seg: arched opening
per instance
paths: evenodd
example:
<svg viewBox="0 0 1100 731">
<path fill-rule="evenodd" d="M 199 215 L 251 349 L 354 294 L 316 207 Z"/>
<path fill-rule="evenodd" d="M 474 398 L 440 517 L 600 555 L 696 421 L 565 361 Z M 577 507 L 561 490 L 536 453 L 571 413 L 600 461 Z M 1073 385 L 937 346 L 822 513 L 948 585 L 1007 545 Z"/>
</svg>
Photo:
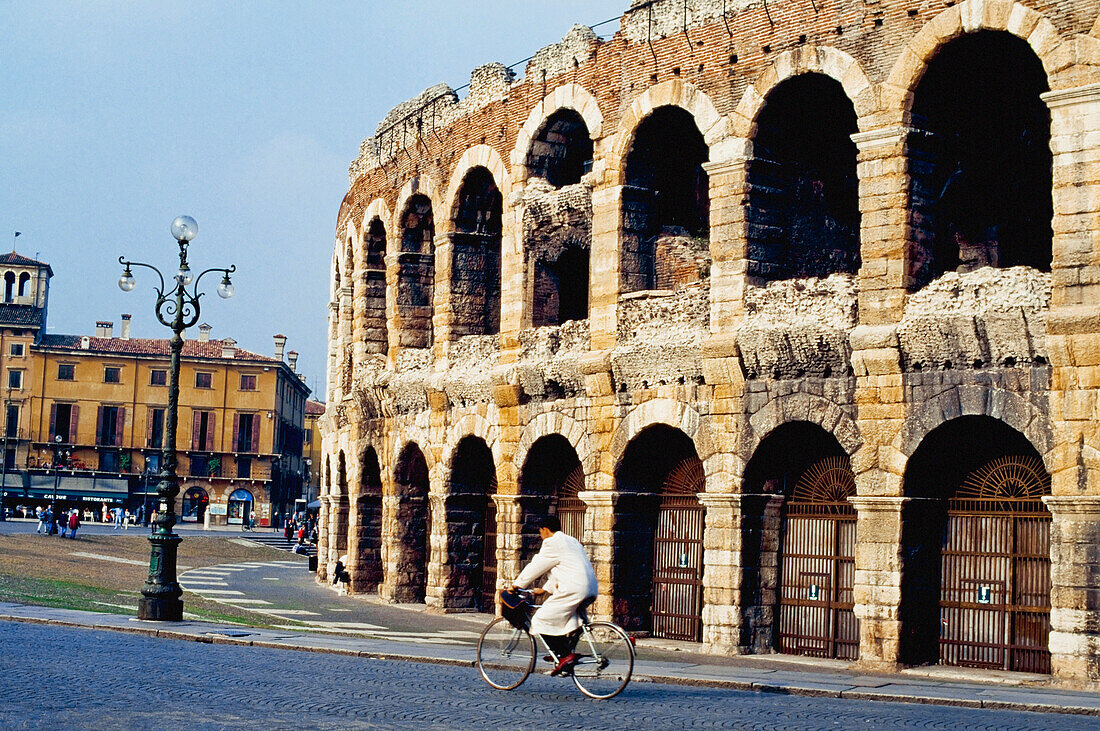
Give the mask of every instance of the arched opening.
<svg viewBox="0 0 1100 731">
<path fill-rule="evenodd" d="M 746 616 L 751 618 L 744 641 L 760 653 L 768 651 L 856 660 L 859 648 L 859 626 L 854 614 L 854 564 L 856 512 L 847 499 L 855 494 L 855 483 L 848 456 L 834 436 L 814 423 L 792 421 L 775 429 L 760 442 L 745 470 L 743 492 L 761 497 L 757 502 L 745 501 L 747 517 L 743 540 L 751 559 L 745 560 L 742 582 Z"/>
<path fill-rule="evenodd" d="M 425 596 L 431 527 L 428 469 L 424 455 L 418 445 L 410 442 L 400 453 L 394 472 L 396 505 L 394 539 L 395 559 L 392 566 L 393 578 L 387 582 L 392 584 L 393 600 L 397 602 L 423 602 Z"/>
<path fill-rule="evenodd" d="M 30 275 L 26 271 L 20 274 L 18 282 L 18 297 L 24 297 L 28 295 L 27 286 L 30 280 Z"/>
<path fill-rule="evenodd" d="M 702 587 L 704 510 L 696 495 L 705 491 L 705 474 L 692 440 L 680 430 L 659 423 L 644 429 L 628 444 L 616 471 L 616 487 L 620 494 L 615 507 L 612 543 L 613 609 L 616 621 L 632 630 L 649 631 L 655 637 L 699 641 L 702 636 Z"/>
<path fill-rule="evenodd" d="M 363 455 L 361 463 L 359 493 L 356 504 L 356 530 L 353 538 L 355 545 L 351 547 L 351 552 L 355 557 L 354 571 L 352 571 L 352 589 L 357 592 L 367 592 L 375 590 L 383 579 L 382 553 L 382 484 L 379 461 L 375 449 L 369 446 Z"/>
<path fill-rule="evenodd" d="M 572 320 L 582 320 L 588 318 L 589 264 L 589 251 L 587 243 L 582 244 L 570 239 L 564 246 L 538 248 L 534 263 L 533 304 L 533 326 L 560 325 Z"/>
<path fill-rule="evenodd" d="M 464 178 L 455 203 L 451 285 L 454 336 L 496 334 L 500 330 L 501 272 L 502 197 L 490 171 L 481 165 L 471 169 Z"/>
<path fill-rule="evenodd" d="M 209 506 L 209 497 L 207 492 L 201 487 L 194 486 L 187 489 L 183 497 L 181 508 L 181 520 L 185 522 L 204 522 L 206 512 Z"/>
<path fill-rule="evenodd" d="M 588 128 L 580 114 L 572 109 L 564 108 L 558 110 L 548 117 L 532 140 L 526 162 L 529 176 L 544 179 L 555 188 L 579 183 L 583 175 L 590 171 L 593 159 L 593 145 Z"/>
<path fill-rule="evenodd" d="M 756 121 L 752 159 L 748 165 L 747 184 L 749 191 L 747 213 L 749 274 L 766 280 L 827 276 L 839 272 L 855 274 L 860 266 L 858 183 L 856 167 L 857 149 L 850 136 L 858 131 L 856 112 L 839 82 L 823 74 L 811 73 L 795 76 L 779 84 L 768 95 Z"/>
<path fill-rule="evenodd" d="M 401 216 L 401 249 L 398 259 L 398 287 L 397 298 L 398 314 L 402 329 L 400 341 L 403 347 L 422 348 L 431 346 L 433 336 L 432 325 L 434 278 L 434 223 L 431 200 L 426 196 L 418 193 L 410 198 Z"/>
<path fill-rule="evenodd" d="M 227 522 L 231 525 L 243 525 L 248 521 L 254 505 L 253 495 L 248 490 L 242 489 L 237 489 L 229 496 L 227 510 Z"/>
<path fill-rule="evenodd" d="M 337 461 L 337 469 L 336 482 L 332 487 L 333 491 L 332 512 L 330 519 L 332 524 L 329 547 L 334 553 L 334 559 L 347 553 L 348 549 L 349 525 L 349 492 L 347 478 L 346 461 L 344 452 L 340 451 Z"/>
<path fill-rule="evenodd" d="M 14 299 L 15 283 L 16 281 L 14 273 L 10 271 L 4 274 L 5 288 L 4 303 L 12 303 Z"/>
<path fill-rule="evenodd" d="M 622 192 L 622 236 L 620 256 L 621 288 L 623 292 L 658 289 L 675 289 L 692 268 L 680 265 L 708 256 L 707 243 L 709 236 L 709 181 L 703 166 L 710 152 L 690 113 L 680 107 L 664 106 L 653 111 L 638 127 L 625 163 L 625 185 Z"/>
<path fill-rule="evenodd" d="M 386 312 L 386 234 L 384 223 L 376 216 L 370 222 L 363 235 L 364 265 L 363 283 L 364 287 L 363 300 L 361 304 L 364 323 L 364 342 L 368 353 L 385 355 L 388 351 L 388 338 Z"/>
<path fill-rule="evenodd" d="M 446 503 L 447 540 L 447 563 L 445 570 L 446 591 L 451 606 L 475 608 L 485 612 L 494 612 L 496 592 L 496 511 L 492 496 L 497 490 L 496 471 L 491 450 L 481 438 L 469 436 L 460 441 L 452 459 L 450 483 L 448 487 Z"/>
<path fill-rule="evenodd" d="M 571 443 L 561 434 L 551 434 L 539 438 L 532 445 L 524 461 L 519 480 L 520 495 L 524 497 L 521 503 L 521 536 L 520 558 L 524 563 L 537 552 L 540 544 L 537 522 L 544 514 L 557 514 L 561 520 L 563 531 L 584 543 L 583 528 L 585 505 L 577 496 L 584 488 L 584 471 L 576 452 Z"/>
<path fill-rule="evenodd" d="M 1049 111 L 1039 95 L 1049 89 L 1043 66 L 1027 42 L 1005 31 L 980 31 L 957 38 L 943 46 L 929 64 L 913 95 L 912 125 L 928 133 L 910 141 L 911 203 L 914 231 L 911 271 L 913 285 L 919 287 L 948 271 L 973 271 L 984 266 L 1000 267 L 1027 266 L 1049 272 L 1052 259 L 1052 179 Z"/>
<path fill-rule="evenodd" d="M 902 658 L 907 663 L 939 662 L 943 664 L 1042 673 L 1050 673 L 1050 515 L 1040 498 L 1050 493 L 1050 477 L 1033 445 L 1020 432 L 989 416 L 965 416 L 948 421 L 930 432 L 910 457 L 904 478 L 905 496 L 923 498 L 923 512 L 909 516 L 903 528 L 902 543 L 907 558 L 902 586 Z"/>
</svg>

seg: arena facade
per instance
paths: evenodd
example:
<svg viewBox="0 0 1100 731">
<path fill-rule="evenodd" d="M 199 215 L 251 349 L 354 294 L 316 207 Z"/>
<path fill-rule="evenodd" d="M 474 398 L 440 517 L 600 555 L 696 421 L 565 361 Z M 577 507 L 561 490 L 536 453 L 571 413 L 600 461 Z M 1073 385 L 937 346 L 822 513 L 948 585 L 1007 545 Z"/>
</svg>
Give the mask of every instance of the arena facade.
<svg viewBox="0 0 1100 731">
<path fill-rule="evenodd" d="M 698 642 L 711 652 L 804 654 L 846 659 L 869 669 L 935 663 L 1043 673 L 1085 684 L 1100 683 L 1100 8 L 1096 0 L 818 0 L 635 0 L 610 38 L 579 25 L 516 72 L 496 62 L 475 69 L 463 97 L 442 83 L 391 110 L 352 164 L 332 257 L 327 410 L 324 416 L 319 580 L 347 553 L 353 591 L 449 611 L 492 610 L 496 590 L 538 547 L 535 519 L 551 511 L 589 548 L 601 584 L 597 611 L 642 634 Z"/>
</svg>

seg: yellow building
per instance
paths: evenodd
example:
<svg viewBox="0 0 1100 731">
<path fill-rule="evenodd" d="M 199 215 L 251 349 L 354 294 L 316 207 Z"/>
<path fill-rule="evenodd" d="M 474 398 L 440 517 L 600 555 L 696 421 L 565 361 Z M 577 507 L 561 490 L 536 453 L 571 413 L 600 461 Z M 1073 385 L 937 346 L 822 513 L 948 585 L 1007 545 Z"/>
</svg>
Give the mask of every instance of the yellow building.
<svg viewBox="0 0 1100 731">
<path fill-rule="evenodd" d="M 101 514 L 103 505 L 124 507 L 145 514 L 152 506 L 162 460 L 168 392 L 169 340 L 130 337 L 130 315 L 124 315 L 117 336 L 112 322 L 97 321 L 95 336 L 43 334 L 50 267 L 13 253 L 0 258 L 0 276 L 15 275 L 15 301 L 0 304 L 0 338 L 6 390 L 4 505 L 9 508 L 57 502 L 60 507 L 77 507 Z M 294 371 L 296 354 L 284 363 L 285 336 L 276 335 L 274 358 L 239 349 L 233 339 L 210 339 L 210 326 L 203 324 L 197 339 L 185 341 L 181 362 L 177 445 L 182 520 L 238 525 L 255 511 L 257 525 L 268 525 L 290 509 L 300 494 L 305 468 L 302 452 L 305 405 L 309 390 Z M 26 272 L 32 273 L 24 295 L 21 280 Z"/>
<path fill-rule="evenodd" d="M 325 404 L 314 400 L 307 400 L 305 409 L 303 454 L 305 458 L 308 477 L 303 487 L 303 499 L 308 504 L 317 499 L 320 493 L 322 454 L 321 443 L 321 431 L 319 421 L 325 411 Z"/>
</svg>

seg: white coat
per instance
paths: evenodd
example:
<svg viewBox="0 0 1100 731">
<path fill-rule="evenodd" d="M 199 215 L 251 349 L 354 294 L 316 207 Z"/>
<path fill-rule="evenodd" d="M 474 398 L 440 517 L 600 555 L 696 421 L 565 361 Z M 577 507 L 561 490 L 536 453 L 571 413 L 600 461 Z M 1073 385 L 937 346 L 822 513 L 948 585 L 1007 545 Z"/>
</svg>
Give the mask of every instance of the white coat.
<svg viewBox="0 0 1100 731">
<path fill-rule="evenodd" d="M 586 599 L 597 595 L 598 589 L 597 581 L 593 568 L 581 543 L 564 532 L 559 531 L 544 540 L 539 551 L 515 581 L 516 587 L 525 588 L 549 571 L 549 578 L 543 587 L 550 595 L 532 616 L 531 631 L 543 635 L 566 635 L 581 626 L 574 610 Z"/>
</svg>

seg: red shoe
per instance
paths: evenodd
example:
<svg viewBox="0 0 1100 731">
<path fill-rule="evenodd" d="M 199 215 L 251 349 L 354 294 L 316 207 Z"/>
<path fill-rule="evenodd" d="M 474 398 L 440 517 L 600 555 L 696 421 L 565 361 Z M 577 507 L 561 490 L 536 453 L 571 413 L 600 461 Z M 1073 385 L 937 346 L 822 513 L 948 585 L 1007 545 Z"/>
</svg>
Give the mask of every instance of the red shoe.
<svg viewBox="0 0 1100 731">
<path fill-rule="evenodd" d="M 570 653 L 562 658 L 554 669 L 550 673 L 551 676 L 557 676 L 567 669 L 571 668 L 576 662 L 578 658 L 575 653 Z"/>
</svg>

